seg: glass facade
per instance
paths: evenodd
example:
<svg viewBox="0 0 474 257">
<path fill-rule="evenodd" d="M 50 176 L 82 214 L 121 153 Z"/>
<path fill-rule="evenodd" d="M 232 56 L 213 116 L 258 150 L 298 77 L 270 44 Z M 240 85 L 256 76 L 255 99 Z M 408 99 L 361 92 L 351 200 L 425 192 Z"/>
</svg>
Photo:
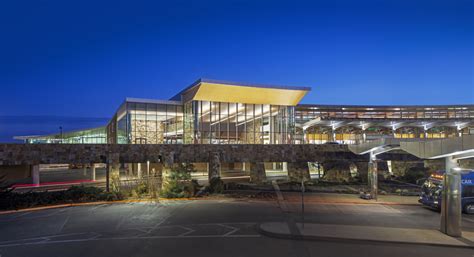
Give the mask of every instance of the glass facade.
<svg viewBox="0 0 474 257">
<path fill-rule="evenodd" d="M 108 125 L 108 143 L 129 144 L 179 144 L 183 143 L 183 106 L 178 102 L 147 102 L 139 101 L 141 102 L 126 101 L 119 109 L 116 115 Z"/>
<path fill-rule="evenodd" d="M 335 142 L 347 144 L 354 144 L 360 141 L 377 139 L 382 137 L 405 138 L 444 138 L 461 136 L 463 134 L 472 134 L 473 130 L 472 123 L 474 119 L 474 106 L 470 105 L 460 106 L 344 106 L 319 105 L 297 105 L 295 118 L 298 128 L 295 135 L 296 143 L 322 144 L 328 142 Z"/>
<path fill-rule="evenodd" d="M 293 118 L 294 107 L 262 104 L 254 104 L 219 102 L 202 101 L 191 101 L 185 104 L 185 143 L 190 144 L 290 144 L 292 141 L 292 137 L 294 129 L 294 122 Z"/>
<path fill-rule="evenodd" d="M 325 119 L 369 119 L 373 120 L 380 119 L 416 119 L 421 120 L 426 119 L 431 120 L 454 119 L 474 119 L 474 107 L 472 106 L 405 106 L 401 107 L 393 106 L 341 106 L 319 105 L 299 105 L 296 109 L 296 117 L 297 122 L 303 123 L 318 117 Z"/>
<path fill-rule="evenodd" d="M 251 144 L 292 144 L 292 136 L 294 129 L 294 122 L 293 118 L 294 107 L 258 104 L 227 103 L 204 101 L 191 101 L 183 105 L 177 102 L 158 103 L 148 102 L 131 102 L 127 101 L 121 107 L 108 126 L 108 143 L 129 144 Z"/>
</svg>

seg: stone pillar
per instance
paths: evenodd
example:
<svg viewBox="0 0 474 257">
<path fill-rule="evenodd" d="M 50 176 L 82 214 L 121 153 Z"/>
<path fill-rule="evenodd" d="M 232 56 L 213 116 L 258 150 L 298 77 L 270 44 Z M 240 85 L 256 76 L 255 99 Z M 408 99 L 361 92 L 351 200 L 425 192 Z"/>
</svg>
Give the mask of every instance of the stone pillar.
<svg viewBox="0 0 474 257">
<path fill-rule="evenodd" d="M 170 171 L 173 166 L 174 162 L 174 152 L 169 152 L 168 154 L 164 156 L 164 157 L 161 174 L 161 179 L 162 183 L 161 184 L 162 188 L 167 185 L 167 180 Z"/>
<path fill-rule="evenodd" d="M 288 162 L 288 179 L 291 181 L 301 182 L 303 180 L 307 181 L 310 180 L 310 176 L 309 172 L 308 163 L 306 162 Z"/>
<path fill-rule="evenodd" d="M 91 165 L 91 169 L 90 178 L 92 181 L 96 181 L 96 168 L 95 163 L 92 163 Z"/>
<path fill-rule="evenodd" d="M 360 181 L 366 183 L 368 182 L 368 171 L 369 167 L 368 166 L 368 162 L 354 162 L 357 168 L 357 173 L 358 171 Z"/>
<path fill-rule="evenodd" d="M 325 181 L 338 182 L 343 182 L 341 181 L 347 182 L 351 180 L 352 178 L 350 172 L 350 165 L 351 163 L 347 161 L 328 161 L 326 160 L 321 164 L 324 170 L 324 174 L 323 177 Z"/>
<path fill-rule="evenodd" d="M 287 162 L 283 162 L 282 165 L 282 170 L 283 172 L 287 172 L 288 170 L 288 164 L 287 166 L 288 163 Z"/>
<path fill-rule="evenodd" d="M 40 172 L 39 165 L 32 165 L 31 168 L 32 184 L 35 186 L 39 186 L 40 184 Z"/>
<path fill-rule="evenodd" d="M 209 182 L 212 178 L 216 177 L 220 177 L 221 175 L 221 166 L 220 157 L 218 152 L 210 152 L 209 155 L 209 169 L 208 176 Z"/>
<path fill-rule="evenodd" d="M 118 191 L 119 189 L 120 177 L 119 169 L 120 165 L 118 155 L 116 154 L 110 154 L 107 159 L 106 164 L 106 190 L 107 192 L 112 191 Z"/>
<path fill-rule="evenodd" d="M 87 166 L 88 165 L 84 164 L 83 169 L 83 176 L 87 176 Z"/>
<path fill-rule="evenodd" d="M 368 182 L 369 190 L 373 198 L 373 199 L 377 200 L 378 186 L 378 172 L 376 158 L 372 151 L 370 154 L 370 159 L 368 165 Z"/>
<path fill-rule="evenodd" d="M 265 181 L 266 179 L 266 175 L 265 171 L 264 162 L 254 162 L 250 163 L 250 181 L 253 183 L 259 184 Z"/>
<path fill-rule="evenodd" d="M 111 180 L 111 190 L 115 192 L 121 191 L 120 190 L 120 163 L 116 162 L 113 162 L 111 166 L 112 169 L 111 170 L 110 176 Z"/>
<path fill-rule="evenodd" d="M 242 162 L 242 171 L 246 171 L 246 163 L 244 162 Z"/>
</svg>

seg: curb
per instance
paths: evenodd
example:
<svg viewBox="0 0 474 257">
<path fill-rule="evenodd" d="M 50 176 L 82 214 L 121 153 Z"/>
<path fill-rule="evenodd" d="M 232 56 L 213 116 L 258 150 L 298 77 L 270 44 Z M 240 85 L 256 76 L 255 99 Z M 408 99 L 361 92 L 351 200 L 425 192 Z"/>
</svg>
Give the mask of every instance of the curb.
<svg viewBox="0 0 474 257">
<path fill-rule="evenodd" d="M 468 249 L 474 249 L 474 246 L 464 245 L 441 244 L 431 243 L 424 243 L 401 241 L 390 241 L 366 239 L 345 238 L 335 237 L 311 236 L 288 234 L 277 233 L 265 230 L 261 228 L 262 223 L 256 223 L 256 230 L 261 234 L 265 236 L 281 239 L 297 240 L 304 241 L 320 241 L 333 242 L 356 243 L 361 243 L 384 244 L 393 244 L 416 245 L 424 246 L 441 247 L 459 248 Z"/>
<path fill-rule="evenodd" d="M 143 201 L 98 201 L 100 202 L 95 202 L 75 203 L 63 204 L 53 205 L 34 207 L 21 209 L 13 210 L 0 211 L 0 215 L 16 213 L 34 211 L 46 210 L 50 209 L 63 208 L 81 206 L 95 205 L 108 204 L 124 203 L 137 202 L 145 202 Z"/>
<path fill-rule="evenodd" d="M 129 200 L 107 201 L 88 202 L 80 203 L 72 203 L 52 205 L 33 207 L 21 209 L 0 211 L 0 215 L 16 213 L 32 211 L 37 211 L 50 209 L 61 208 L 73 207 L 80 206 L 97 205 L 106 204 L 117 204 L 130 203 L 149 202 L 172 201 L 185 201 L 208 200 L 224 200 L 230 198 L 222 197 L 202 197 L 180 198 L 161 198 L 161 197 L 155 200 L 149 199 L 135 199 Z"/>
<path fill-rule="evenodd" d="M 155 201 L 149 199 L 145 199 L 141 200 L 140 199 L 130 200 L 108 201 L 87 202 L 81 203 L 73 203 L 53 205 L 34 207 L 15 210 L 12 210 L 0 211 L 0 215 L 24 212 L 33 211 L 37 211 L 50 209 L 63 208 L 81 206 L 97 205 L 106 204 L 119 204 L 128 203 L 151 202 L 157 202 L 165 200 L 172 201 L 180 201 L 193 200 L 197 200 L 197 198 L 159 198 Z"/>
</svg>

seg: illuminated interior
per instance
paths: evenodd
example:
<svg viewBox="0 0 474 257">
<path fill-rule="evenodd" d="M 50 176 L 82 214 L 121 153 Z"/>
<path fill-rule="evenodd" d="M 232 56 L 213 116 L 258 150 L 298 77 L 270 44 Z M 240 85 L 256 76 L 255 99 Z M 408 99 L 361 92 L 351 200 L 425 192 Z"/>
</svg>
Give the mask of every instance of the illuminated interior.
<svg viewBox="0 0 474 257">
<path fill-rule="evenodd" d="M 190 137 L 186 137 L 185 143 L 216 144 L 286 144 L 291 143 L 294 126 L 294 121 L 290 118 L 295 107 L 290 106 L 286 106 L 263 104 L 231 103 L 225 102 L 194 101 L 185 104 L 187 131 Z"/>
</svg>

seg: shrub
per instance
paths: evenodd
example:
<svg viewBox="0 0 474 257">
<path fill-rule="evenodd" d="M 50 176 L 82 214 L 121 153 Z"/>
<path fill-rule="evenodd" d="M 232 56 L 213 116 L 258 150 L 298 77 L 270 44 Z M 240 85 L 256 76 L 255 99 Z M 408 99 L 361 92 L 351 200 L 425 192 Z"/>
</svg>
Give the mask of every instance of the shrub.
<svg viewBox="0 0 474 257">
<path fill-rule="evenodd" d="M 138 185 L 135 190 L 136 192 L 139 196 L 144 195 L 148 193 L 148 186 L 146 182 L 142 180 Z"/>
<path fill-rule="evenodd" d="M 12 209 L 27 208 L 36 206 L 56 204 L 102 201 L 112 201 L 124 199 L 124 196 L 119 192 L 105 192 L 102 188 L 79 186 L 73 186 L 66 191 L 46 192 L 36 192 L 18 193 L 10 191 L 0 192 L 0 209 Z"/>
<path fill-rule="evenodd" d="M 161 196 L 167 198 L 177 198 L 190 197 L 194 195 L 194 188 L 193 184 L 191 180 L 191 172 L 195 172 L 193 164 L 180 164 L 172 168 L 168 175 L 164 178 L 162 191 L 161 192 Z"/>
</svg>

